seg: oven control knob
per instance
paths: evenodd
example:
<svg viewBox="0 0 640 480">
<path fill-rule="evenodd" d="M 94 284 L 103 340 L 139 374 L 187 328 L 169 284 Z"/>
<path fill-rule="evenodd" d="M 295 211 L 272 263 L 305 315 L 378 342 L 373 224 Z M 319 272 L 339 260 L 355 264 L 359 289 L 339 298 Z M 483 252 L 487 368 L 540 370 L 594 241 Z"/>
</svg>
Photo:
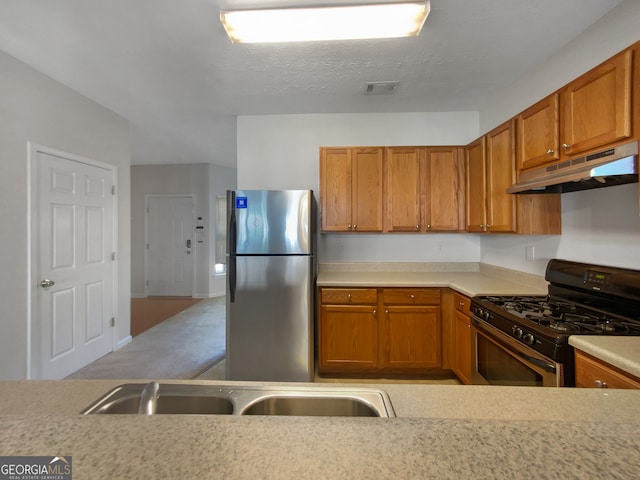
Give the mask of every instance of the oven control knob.
<svg viewBox="0 0 640 480">
<path fill-rule="evenodd" d="M 535 337 L 532 334 L 528 333 L 523 335 L 522 339 L 526 344 L 530 345 L 534 345 L 535 341 Z"/>
<path fill-rule="evenodd" d="M 523 334 L 523 330 L 519 327 L 515 325 L 512 328 L 512 332 L 515 337 L 519 339 L 522 338 Z"/>
</svg>

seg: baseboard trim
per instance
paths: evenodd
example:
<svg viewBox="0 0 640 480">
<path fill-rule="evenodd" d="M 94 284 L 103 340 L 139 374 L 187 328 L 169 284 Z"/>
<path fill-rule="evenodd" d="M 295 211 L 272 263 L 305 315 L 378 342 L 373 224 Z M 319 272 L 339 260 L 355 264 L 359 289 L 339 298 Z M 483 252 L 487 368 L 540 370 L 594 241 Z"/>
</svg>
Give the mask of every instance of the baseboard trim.
<svg viewBox="0 0 640 480">
<path fill-rule="evenodd" d="M 145 298 L 148 296 L 144 293 L 132 293 L 131 296 L 131 298 Z"/>
<path fill-rule="evenodd" d="M 122 339 L 116 343 L 116 347 L 114 351 L 117 350 L 118 350 L 123 347 L 132 342 L 132 338 L 130 335 Z"/>
</svg>

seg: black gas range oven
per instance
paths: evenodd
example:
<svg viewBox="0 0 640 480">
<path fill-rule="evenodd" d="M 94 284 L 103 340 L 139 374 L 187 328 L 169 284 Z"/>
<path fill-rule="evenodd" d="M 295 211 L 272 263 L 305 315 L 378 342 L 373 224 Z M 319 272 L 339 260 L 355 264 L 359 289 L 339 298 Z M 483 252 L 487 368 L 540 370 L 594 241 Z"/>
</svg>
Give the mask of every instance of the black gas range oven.
<svg viewBox="0 0 640 480">
<path fill-rule="evenodd" d="M 553 259 L 548 264 L 544 278 L 549 282 L 548 295 L 532 296 L 477 296 L 472 298 L 471 303 L 475 367 L 472 373 L 474 383 L 481 384 L 537 386 L 575 386 L 574 353 L 568 341 L 570 335 L 640 335 L 640 271 Z"/>
</svg>

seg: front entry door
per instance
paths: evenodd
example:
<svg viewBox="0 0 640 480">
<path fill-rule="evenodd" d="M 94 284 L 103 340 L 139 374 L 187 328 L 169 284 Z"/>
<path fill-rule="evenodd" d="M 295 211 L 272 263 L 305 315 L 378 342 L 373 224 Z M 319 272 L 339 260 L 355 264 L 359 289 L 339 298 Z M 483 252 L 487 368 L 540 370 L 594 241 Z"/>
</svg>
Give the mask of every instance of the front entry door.
<svg viewBox="0 0 640 480">
<path fill-rule="evenodd" d="M 93 164 L 36 149 L 33 153 L 37 202 L 36 221 L 37 269 L 34 273 L 37 290 L 38 321 L 34 322 L 34 346 L 31 350 L 36 356 L 32 364 L 36 378 L 53 379 L 62 378 L 112 351 L 113 339 L 111 320 L 114 315 L 114 172 L 112 167 Z"/>
<path fill-rule="evenodd" d="M 193 292 L 194 252 L 193 236 L 194 228 L 194 199 L 189 196 L 171 196 L 149 195 L 147 199 L 146 222 L 147 262 L 147 296 L 192 296 Z"/>
</svg>

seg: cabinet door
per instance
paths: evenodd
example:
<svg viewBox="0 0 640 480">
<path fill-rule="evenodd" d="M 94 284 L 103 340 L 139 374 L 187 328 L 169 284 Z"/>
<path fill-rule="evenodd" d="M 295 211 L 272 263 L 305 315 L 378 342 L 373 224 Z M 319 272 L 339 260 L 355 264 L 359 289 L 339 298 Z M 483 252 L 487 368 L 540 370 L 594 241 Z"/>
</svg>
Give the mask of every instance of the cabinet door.
<svg viewBox="0 0 640 480">
<path fill-rule="evenodd" d="M 321 215 L 321 230 L 326 231 L 350 231 L 352 223 L 351 216 L 352 182 L 351 150 L 347 148 L 322 148 L 320 158 L 320 193 Z"/>
<path fill-rule="evenodd" d="M 625 373 L 580 351 L 576 349 L 575 354 L 576 386 L 587 388 L 602 388 L 625 389 L 640 389 L 640 379 Z"/>
<path fill-rule="evenodd" d="M 558 94 L 555 93 L 532 106 L 517 116 L 518 140 L 517 160 L 519 170 L 524 170 L 551 163 L 559 158 L 559 117 Z"/>
<path fill-rule="evenodd" d="M 486 135 L 487 139 L 487 222 L 486 226 L 488 231 L 495 232 L 516 232 L 516 195 L 506 193 L 506 189 L 515 183 L 514 160 L 514 121 L 509 121 L 493 130 Z"/>
<path fill-rule="evenodd" d="M 400 370 L 409 372 L 424 369 L 441 367 L 441 307 L 431 306 L 418 307 L 408 306 L 386 306 L 382 322 L 382 367 L 398 371 Z"/>
<path fill-rule="evenodd" d="M 375 370 L 378 366 L 378 327 L 376 306 L 338 305 L 322 305 L 320 310 L 319 333 L 319 373 L 364 372 Z"/>
<path fill-rule="evenodd" d="M 464 158 L 459 147 L 444 147 L 442 148 L 426 148 L 425 153 L 425 172 L 423 176 L 425 183 L 424 189 L 425 195 L 424 218 L 422 222 L 425 231 L 457 231 L 464 230 L 465 198 Z"/>
<path fill-rule="evenodd" d="M 472 338 L 471 333 L 470 318 L 462 312 L 456 310 L 454 322 L 454 342 L 455 346 L 454 365 L 454 371 L 463 383 L 468 385 L 472 383 Z"/>
<path fill-rule="evenodd" d="M 631 94 L 632 50 L 627 50 L 583 75 L 565 87 L 560 93 L 561 115 L 561 133 L 560 137 L 564 155 L 570 156 L 614 142 L 631 136 Z"/>
<path fill-rule="evenodd" d="M 382 215 L 383 155 L 385 151 L 381 148 L 353 148 L 352 153 L 352 216 L 352 230 L 364 232 L 382 232 Z"/>
<path fill-rule="evenodd" d="M 385 179 L 386 183 L 385 196 L 385 232 L 416 232 L 421 230 L 421 206 L 422 202 L 421 191 L 421 161 L 423 154 L 423 149 L 415 147 L 394 147 L 385 149 Z"/>
<path fill-rule="evenodd" d="M 466 200 L 466 230 L 472 232 L 481 232 L 485 231 L 486 217 L 486 179 L 485 175 L 486 169 L 486 162 L 485 149 L 486 141 L 484 136 L 466 147 L 466 191 L 467 195 Z"/>
</svg>

